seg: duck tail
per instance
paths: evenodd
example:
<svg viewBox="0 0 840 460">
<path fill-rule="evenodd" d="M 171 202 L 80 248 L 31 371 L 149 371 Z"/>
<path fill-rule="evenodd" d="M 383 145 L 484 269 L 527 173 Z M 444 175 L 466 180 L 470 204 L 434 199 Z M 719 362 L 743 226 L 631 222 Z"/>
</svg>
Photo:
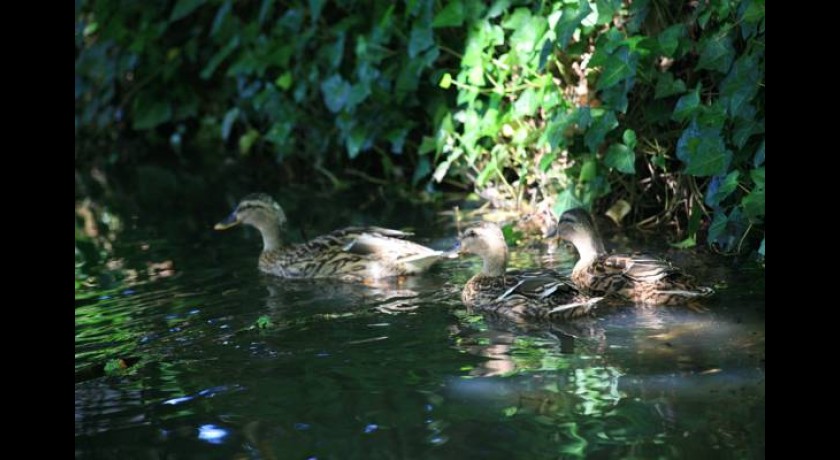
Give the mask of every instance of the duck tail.
<svg viewBox="0 0 840 460">
<path fill-rule="evenodd" d="M 548 315 L 551 317 L 561 317 L 565 318 L 581 316 L 590 312 L 604 297 L 594 297 L 586 300 L 557 306 L 548 311 Z"/>
<path fill-rule="evenodd" d="M 411 274 L 415 274 L 423 272 L 427 270 L 435 263 L 445 256 L 445 253 L 440 251 L 432 251 L 424 253 L 417 254 L 399 259 L 399 263 L 406 267 L 406 271 Z"/>
</svg>

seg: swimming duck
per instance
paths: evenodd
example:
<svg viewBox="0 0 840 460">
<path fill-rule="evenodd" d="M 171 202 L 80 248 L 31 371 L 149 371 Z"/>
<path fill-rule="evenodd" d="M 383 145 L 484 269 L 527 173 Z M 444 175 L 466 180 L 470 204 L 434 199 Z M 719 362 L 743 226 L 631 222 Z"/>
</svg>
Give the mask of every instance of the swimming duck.
<svg viewBox="0 0 840 460">
<path fill-rule="evenodd" d="M 375 227 L 347 227 L 315 238 L 305 243 L 285 247 L 281 242 L 280 229 L 287 220 L 281 206 L 267 194 L 257 193 L 244 197 L 227 218 L 215 225 L 215 230 L 224 230 L 240 224 L 252 225 L 262 234 L 263 249 L 257 265 L 262 272 L 286 278 L 317 278 L 332 277 L 355 282 L 367 282 L 389 277 L 420 274 L 447 254 L 406 240 L 411 234 L 397 230 Z"/>
<path fill-rule="evenodd" d="M 593 310 L 600 298 L 588 298 L 582 295 L 574 285 L 552 270 L 506 271 L 508 256 L 508 249 L 502 232 L 498 225 L 490 222 L 484 222 L 466 229 L 459 238 L 459 252 L 463 254 L 475 254 L 483 259 L 482 269 L 466 283 L 462 291 L 462 301 L 468 308 L 482 313 L 486 313 L 516 322 L 526 322 L 530 320 L 549 320 L 574 318 L 588 314 Z"/>
<path fill-rule="evenodd" d="M 571 279 L 577 287 L 592 295 L 607 295 L 616 300 L 620 299 L 650 305 L 675 305 L 714 294 L 713 288 L 696 285 L 694 278 L 663 259 L 643 253 L 608 254 L 588 212 L 578 207 L 567 211 L 561 216 L 556 227 L 549 230 L 547 237 L 559 237 L 572 243 L 578 251 L 580 258 L 572 269 Z"/>
</svg>

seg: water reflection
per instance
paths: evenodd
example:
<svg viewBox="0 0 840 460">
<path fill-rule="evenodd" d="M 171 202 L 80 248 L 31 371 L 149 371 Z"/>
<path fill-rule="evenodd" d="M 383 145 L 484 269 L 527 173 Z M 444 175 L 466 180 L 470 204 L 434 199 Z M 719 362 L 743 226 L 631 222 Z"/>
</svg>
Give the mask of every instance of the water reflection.
<svg viewBox="0 0 840 460">
<path fill-rule="evenodd" d="M 429 458 L 595 457 L 604 458 L 751 457 L 763 452 L 764 390 L 764 333 L 763 292 L 755 291 L 751 279 L 734 281 L 706 310 L 615 308 L 597 317 L 572 322 L 525 326 L 469 314 L 459 301 L 460 288 L 476 269 L 475 261 L 446 261 L 427 275 L 365 286 L 322 280 L 289 281 L 261 275 L 254 266 L 253 247 L 211 249 L 215 244 L 178 245 L 128 230 L 112 244 L 128 269 L 138 268 L 138 278 L 116 277 L 111 284 L 76 290 L 76 372 L 120 358 L 131 358 L 130 372 L 89 374 L 76 384 L 76 449 L 78 458 Z M 574 258 L 561 249 L 546 262 L 538 252 L 514 252 L 511 267 L 570 265 Z M 140 270 L 148 261 L 172 261 L 172 276 L 158 276 Z M 260 317 L 268 317 L 273 327 L 256 327 Z M 146 252 L 139 245 L 153 242 Z"/>
</svg>

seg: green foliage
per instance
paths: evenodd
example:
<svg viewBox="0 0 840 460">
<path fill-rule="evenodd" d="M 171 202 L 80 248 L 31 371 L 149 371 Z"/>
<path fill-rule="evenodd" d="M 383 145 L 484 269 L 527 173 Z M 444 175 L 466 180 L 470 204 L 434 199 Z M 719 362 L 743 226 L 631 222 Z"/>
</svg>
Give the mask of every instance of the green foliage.
<svg viewBox="0 0 840 460">
<path fill-rule="evenodd" d="M 269 316 L 263 315 L 262 314 L 255 322 L 255 326 L 259 329 L 268 329 L 273 327 L 274 325 Z"/>
<path fill-rule="evenodd" d="M 514 0 L 415 2 L 293 0 L 282 4 L 273 1 L 189 0 L 123 3 L 112 0 L 76 2 L 76 140 L 142 138 L 154 145 L 168 142 L 171 150 L 193 152 L 224 148 L 232 158 L 266 156 L 281 164 L 297 159 L 339 182 L 334 173 L 356 163 L 389 179 L 432 191 L 446 183 L 498 191 L 515 202 L 550 199 L 556 212 L 575 206 L 607 208 L 621 198 L 639 209 L 656 209 L 656 216 L 634 213 L 633 217 L 661 223 L 666 219 L 697 222 L 686 226 L 685 242 L 705 239 L 725 252 L 761 245 L 764 236 L 764 0 L 715 0 L 688 4 L 658 1 L 581 0 L 535 3 Z"/>
<path fill-rule="evenodd" d="M 693 10 L 662 2 L 637 2 L 569 0 L 532 7 L 493 9 L 494 15 L 480 10 L 466 20 L 469 30 L 459 72 L 448 78 L 442 88 L 457 92 L 457 108 L 451 117 L 447 115 L 439 122 L 434 144 L 437 168 L 432 180 L 455 177 L 478 188 L 495 188 L 517 201 L 533 198 L 553 200 L 557 213 L 574 206 L 595 206 L 603 198 L 610 203 L 622 197 L 657 197 L 666 204 L 659 216 L 677 216 L 690 221 L 681 248 L 695 245 L 701 228 L 709 228 L 708 241 L 724 251 L 736 251 L 752 229 L 763 231 L 764 201 L 763 165 L 764 161 L 764 61 L 763 2 L 719 0 L 695 5 Z M 669 175 L 683 180 L 661 180 Z"/>
</svg>

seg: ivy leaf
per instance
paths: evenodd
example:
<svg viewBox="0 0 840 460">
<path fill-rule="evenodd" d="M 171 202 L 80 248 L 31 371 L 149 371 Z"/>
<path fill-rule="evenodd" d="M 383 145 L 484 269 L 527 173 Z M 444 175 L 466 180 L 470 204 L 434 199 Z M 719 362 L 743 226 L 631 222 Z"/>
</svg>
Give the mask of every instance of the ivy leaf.
<svg viewBox="0 0 840 460">
<path fill-rule="evenodd" d="M 450 73 L 446 72 L 447 73 L 444 73 L 439 83 L 439 87 L 443 89 L 447 89 L 451 86 L 452 82 L 452 77 Z"/>
<path fill-rule="evenodd" d="M 367 140 L 367 131 L 363 126 L 357 125 L 351 129 L 345 140 L 345 145 L 350 159 L 355 159 L 363 148 L 364 148 Z"/>
<path fill-rule="evenodd" d="M 692 117 L 698 109 L 700 101 L 699 93 L 700 85 L 698 85 L 694 90 L 682 96 L 677 102 L 676 106 L 672 115 L 672 119 L 676 121 L 684 121 Z"/>
<path fill-rule="evenodd" d="M 324 101 L 331 113 L 336 113 L 342 110 L 346 103 L 350 95 L 351 89 L 351 85 L 338 74 L 334 74 L 322 82 L 320 86 Z"/>
<path fill-rule="evenodd" d="M 729 196 L 738 186 L 738 179 L 741 171 L 733 170 L 722 179 L 723 176 L 715 176 L 709 184 L 704 202 L 712 208 L 718 208 L 721 202 Z"/>
<path fill-rule="evenodd" d="M 567 210 L 575 208 L 582 207 L 584 203 L 576 196 L 572 187 L 568 187 L 562 192 L 557 195 L 553 209 L 556 215 L 561 215 Z"/>
<path fill-rule="evenodd" d="M 417 185 L 420 181 L 431 173 L 431 164 L 427 156 L 422 156 L 419 160 L 412 177 L 412 185 Z"/>
<path fill-rule="evenodd" d="M 454 0 L 449 3 L 440 11 L 436 14 L 432 23 L 432 28 L 445 27 L 459 27 L 463 24 L 465 17 L 465 12 L 464 5 L 462 0 Z"/>
<path fill-rule="evenodd" d="M 539 103 L 536 93 L 533 88 L 528 88 L 522 92 L 514 105 L 514 112 L 517 118 L 533 116 L 537 109 L 538 109 Z"/>
<path fill-rule="evenodd" d="M 200 77 L 205 80 L 211 78 L 213 74 L 218 67 L 239 45 L 239 36 L 234 36 L 222 49 L 211 57 L 207 64 L 201 72 Z"/>
<path fill-rule="evenodd" d="M 735 118 L 731 137 L 733 142 L 739 149 L 743 147 L 752 135 L 760 133 L 764 131 L 764 125 L 763 120 L 758 119 L 756 116 L 757 111 L 750 103 L 741 108 L 740 112 Z"/>
<path fill-rule="evenodd" d="M 761 75 L 757 58 L 752 53 L 741 57 L 735 63 L 726 78 L 720 83 L 721 99 L 727 107 L 730 115 L 734 116 L 740 113 L 742 107 L 747 104 L 754 98 L 758 91 Z"/>
<path fill-rule="evenodd" d="M 538 71 L 543 72 L 548 59 L 552 55 L 554 48 L 554 44 L 551 39 L 547 39 L 543 41 L 543 45 L 540 52 L 538 64 Z"/>
<path fill-rule="evenodd" d="M 619 125 L 613 110 L 592 109 L 593 120 L 591 126 L 586 132 L 584 136 L 585 143 L 588 149 L 593 152 L 597 151 L 607 134 Z"/>
<path fill-rule="evenodd" d="M 763 188 L 756 188 L 741 200 L 741 204 L 747 217 L 751 220 L 758 220 L 765 215 L 765 192 Z"/>
<path fill-rule="evenodd" d="M 596 23 L 600 25 L 606 24 L 612 21 L 613 18 L 621 6 L 621 0 L 596 0 L 596 5 L 598 16 Z"/>
<path fill-rule="evenodd" d="M 500 15 L 506 11 L 510 5 L 510 0 L 495 0 L 490 8 L 487 13 L 487 18 L 490 19 L 494 18 Z"/>
<path fill-rule="evenodd" d="M 735 50 L 731 39 L 727 33 L 720 33 L 708 37 L 702 41 L 699 60 L 696 69 L 703 69 L 716 70 L 722 73 L 728 72 L 734 58 Z"/>
<path fill-rule="evenodd" d="M 749 37 L 755 34 L 756 29 L 765 16 L 765 2 L 762 0 L 749 0 L 745 1 L 742 1 L 739 7 L 739 19 L 738 21 L 741 25 L 742 38 L 746 40 Z"/>
<path fill-rule="evenodd" d="M 616 143 L 610 146 L 607 152 L 604 160 L 606 165 L 623 173 L 630 174 L 635 174 L 635 169 L 634 165 L 635 159 L 635 154 L 627 145 Z"/>
<path fill-rule="evenodd" d="M 565 50 L 575 31 L 581 24 L 584 18 L 586 18 L 592 11 L 591 7 L 588 0 L 579 0 L 577 8 L 567 5 L 562 9 L 562 13 L 553 28 L 557 42 L 561 49 Z"/>
<path fill-rule="evenodd" d="M 547 20 L 541 16 L 529 16 L 521 21 L 525 23 L 519 28 L 514 31 L 509 40 L 511 48 L 515 50 L 521 63 L 528 62 L 536 49 L 538 41 L 544 34 L 547 27 Z"/>
<path fill-rule="evenodd" d="M 179 20 L 191 13 L 200 6 L 205 3 L 205 0 L 178 0 L 173 9 L 169 21 L 174 22 Z"/>
<path fill-rule="evenodd" d="M 674 79 L 674 76 L 669 72 L 665 72 L 659 74 L 659 75 L 655 89 L 655 99 L 659 99 L 682 93 L 686 91 L 686 86 L 682 79 Z"/>
<path fill-rule="evenodd" d="M 308 0 L 310 19 L 312 24 L 316 24 L 318 19 L 320 18 L 321 12 L 325 2 L 325 0 Z"/>
<path fill-rule="evenodd" d="M 622 137 L 623 142 L 629 149 L 634 150 L 637 143 L 637 136 L 634 130 L 630 129 L 626 129 L 623 134 Z"/>
<path fill-rule="evenodd" d="M 689 237 L 684 240 L 677 243 L 670 243 L 670 246 L 679 249 L 687 249 L 696 246 L 696 242 L 695 238 L 692 236 L 690 237 Z"/>
<path fill-rule="evenodd" d="M 434 45 L 434 40 L 432 28 L 427 24 L 423 24 L 421 20 L 417 20 L 412 28 L 409 39 L 408 50 L 408 54 L 410 58 L 415 58 L 418 54 Z"/>
<path fill-rule="evenodd" d="M 292 74 L 290 71 L 286 71 L 279 77 L 275 81 L 275 85 L 283 90 L 287 90 L 292 86 L 293 80 Z"/>
<path fill-rule="evenodd" d="M 765 161 L 765 141 L 763 140 L 755 155 L 753 159 L 753 166 L 757 168 L 762 165 Z"/>
<path fill-rule="evenodd" d="M 251 128 L 246 133 L 241 136 L 238 141 L 239 151 L 241 155 L 247 155 L 250 151 L 254 143 L 258 140 L 260 136 L 259 132 L 255 129 Z"/>
<path fill-rule="evenodd" d="M 714 213 L 713 219 L 708 231 L 708 239 L 709 243 L 718 242 L 720 238 L 724 233 L 726 229 L 728 221 L 727 215 L 722 211 L 719 210 Z"/>
<path fill-rule="evenodd" d="M 544 173 L 549 169 L 552 163 L 556 160 L 557 154 L 553 152 L 549 152 L 541 157 L 538 166 L 540 171 Z"/>
<path fill-rule="evenodd" d="M 606 58 L 603 67 L 602 71 L 597 83 L 597 89 L 603 90 L 614 86 L 621 81 L 635 75 L 636 69 L 636 60 L 631 58 L 630 49 L 626 46 L 622 46 Z"/>
<path fill-rule="evenodd" d="M 721 126 L 701 126 L 694 119 L 684 131 L 677 143 L 677 157 L 686 164 L 685 174 L 690 174 L 696 176 L 710 176 L 724 174 L 728 169 L 733 156 L 732 152 L 726 149 L 721 134 Z"/>
<path fill-rule="evenodd" d="M 238 118 L 239 114 L 239 109 L 235 107 L 227 111 L 224 117 L 221 127 L 221 135 L 223 140 L 227 140 L 230 134 L 233 125 Z"/>
<path fill-rule="evenodd" d="M 657 40 L 660 52 L 665 56 L 670 57 L 674 57 L 675 54 L 679 45 L 680 39 L 687 36 L 687 27 L 683 24 L 677 24 L 669 27 L 663 31 L 657 36 Z"/>
<path fill-rule="evenodd" d="M 171 120 L 173 112 L 171 103 L 159 98 L 141 97 L 135 97 L 132 113 L 132 128 L 139 131 L 151 129 L 159 125 L 167 122 Z"/>
<path fill-rule="evenodd" d="M 504 29 L 517 30 L 527 26 L 530 21 L 532 15 L 530 9 L 523 7 L 519 7 L 514 10 L 512 14 L 505 19 L 501 24 Z"/>
<path fill-rule="evenodd" d="M 755 184 L 757 190 L 764 190 L 765 186 L 765 167 L 762 167 L 751 170 L 750 174 L 751 178 Z"/>
</svg>

